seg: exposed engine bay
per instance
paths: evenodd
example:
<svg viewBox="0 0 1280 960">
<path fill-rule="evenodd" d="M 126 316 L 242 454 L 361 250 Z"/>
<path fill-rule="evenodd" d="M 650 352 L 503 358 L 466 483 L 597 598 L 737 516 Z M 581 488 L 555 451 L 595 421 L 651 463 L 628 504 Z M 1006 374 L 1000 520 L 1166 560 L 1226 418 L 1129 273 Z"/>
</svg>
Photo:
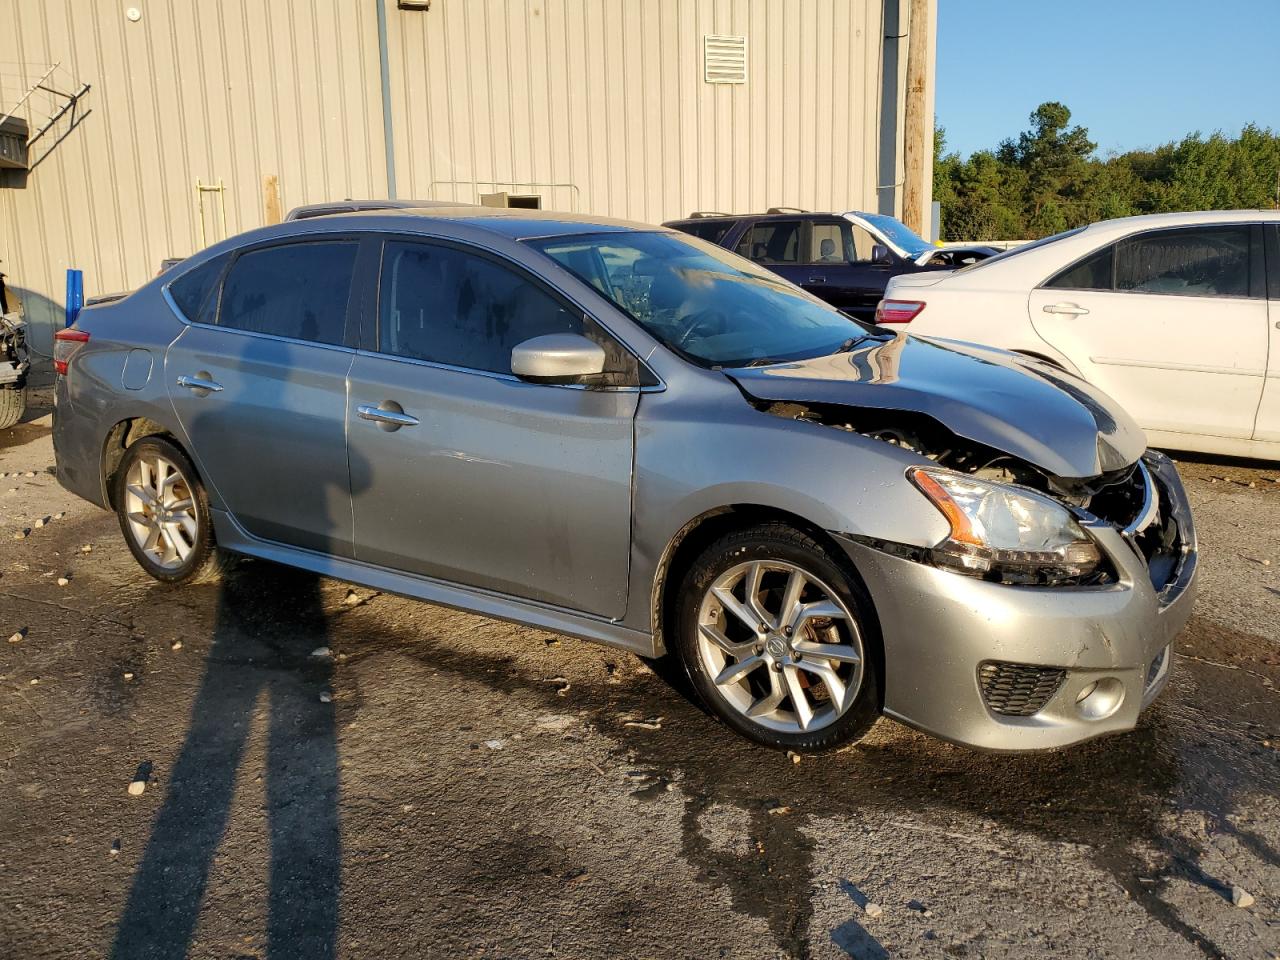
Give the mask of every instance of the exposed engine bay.
<svg viewBox="0 0 1280 960">
<path fill-rule="evenodd" d="M 1060 478 L 1015 456 L 960 437 L 930 416 L 916 412 L 788 402 L 755 401 L 758 409 L 776 416 L 832 427 L 904 448 L 949 470 L 997 483 L 1014 484 L 1044 493 L 1069 509 L 1107 522 L 1127 534 L 1137 551 L 1147 560 L 1153 583 L 1158 589 L 1165 584 L 1177 563 L 1181 548 L 1178 525 L 1161 505 L 1149 470 L 1141 461 L 1089 478 Z M 1042 578 L 1027 582 L 1105 583 L 1109 579 L 1105 570 L 1100 570 L 1097 576 Z"/>
</svg>

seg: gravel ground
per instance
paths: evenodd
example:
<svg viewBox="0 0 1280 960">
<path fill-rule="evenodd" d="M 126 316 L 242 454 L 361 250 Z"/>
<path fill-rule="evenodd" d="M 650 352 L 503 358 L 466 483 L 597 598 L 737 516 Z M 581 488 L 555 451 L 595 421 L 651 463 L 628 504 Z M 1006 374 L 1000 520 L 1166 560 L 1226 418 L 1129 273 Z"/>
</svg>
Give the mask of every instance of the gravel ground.
<svg viewBox="0 0 1280 960">
<path fill-rule="evenodd" d="M 1182 460 L 1204 544 L 1202 598 L 1177 650 L 1172 683 L 1135 732 L 1056 753 L 1013 757 L 973 754 L 883 720 L 859 746 L 797 763 L 734 737 L 701 711 L 669 665 L 248 560 L 219 585 L 168 589 L 147 579 L 128 556 L 113 517 L 69 496 L 53 479 L 49 416 L 38 395 L 28 421 L 0 435 L 0 826 L 0 957 L 813 957 L 1278 957 L 1280 941 L 1280 466 Z M 1253 896 L 1252 906 L 1233 906 L 1233 889 Z"/>
</svg>

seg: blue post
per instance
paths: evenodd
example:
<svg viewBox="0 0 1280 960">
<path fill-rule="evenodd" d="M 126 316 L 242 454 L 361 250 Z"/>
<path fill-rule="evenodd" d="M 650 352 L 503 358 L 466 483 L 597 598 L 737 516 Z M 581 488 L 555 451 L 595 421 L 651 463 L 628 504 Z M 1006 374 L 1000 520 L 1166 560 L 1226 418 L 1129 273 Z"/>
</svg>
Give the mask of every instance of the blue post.
<svg viewBox="0 0 1280 960">
<path fill-rule="evenodd" d="M 70 327 L 75 322 L 83 304 L 83 271 L 76 269 L 68 269 L 66 277 L 66 291 L 65 308 L 66 326 Z"/>
</svg>

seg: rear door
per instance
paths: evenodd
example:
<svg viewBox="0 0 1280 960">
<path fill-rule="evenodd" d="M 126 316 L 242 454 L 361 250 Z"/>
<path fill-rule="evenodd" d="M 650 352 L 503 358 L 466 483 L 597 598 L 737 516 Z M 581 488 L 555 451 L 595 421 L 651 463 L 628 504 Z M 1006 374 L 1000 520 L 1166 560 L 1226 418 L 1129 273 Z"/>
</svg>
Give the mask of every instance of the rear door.
<svg viewBox="0 0 1280 960">
<path fill-rule="evenodd" d="M 630 543 L 634 419 L 639 397 L 638 386 L 598 389 L 527 383 L 511 375 L 511 347 L 533 336 L 564 331 L 606 337 L 583 313 L 519 267 L 470 247 L 408 238 L 385 240 L 376 292 L 365 311 L 366 344 L 352 366 L 347 414 L 357 560 L 607 617 L 622 617 L 626 606 Z M 403 425 L 368 419 L 371 408 L 396 415 Z"/>
<path fill-rule="evenodd" d="M 201 475 L 245 531 L 262 539 L 339 555 L 351 555 L 351 516 L 345 433 L 346 379 L 354 354 L 350 339 L 352 279 L 360 243 L 355 237 L 280 243 L 248 249 L 237 254 L 203 310 L 193 318 L 165 354 L 165 374 L 173 406 Z"/>
<path fill-rule="evenodd" d="M 782 276 L 793 283 L 804 286 L 810 273 L 804 262 L 802 246 L 804 234 L 804 222 L 801 218 L 789 219 L 769 219 L 752 222 L 742 233 L 737 242 L 735 252 Z"/>
<path fill-rule="evenodd" d="M 1254 439 L 1280 443 L 1280 224 L 1269 224 L 1265 227 L 1268 286 L 1268 331 L 1269 347 L 1266 380 L 1255 424 Z"/>
<path fill-rule="evenodd" d="M 1146 430 L 1243 438 L 1251 437 L 1267 368 L 1268 328 L 1261 227 L 1241 224 L 1196 226 L 1143 232 L 1109 245 L 1074 263 L 1031 292 L 1028 303 L 1030 320 L 1039 335 L 1070 359 L 1087 379 L 1118 400 Z"/>
</svg>

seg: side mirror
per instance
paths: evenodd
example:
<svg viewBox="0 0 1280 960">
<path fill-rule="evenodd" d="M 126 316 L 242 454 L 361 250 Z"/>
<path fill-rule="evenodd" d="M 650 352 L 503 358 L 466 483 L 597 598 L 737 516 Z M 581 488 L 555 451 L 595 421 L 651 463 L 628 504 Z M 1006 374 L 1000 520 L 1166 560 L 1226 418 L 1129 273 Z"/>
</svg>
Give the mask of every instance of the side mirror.
<svg viewBox="0 0 1280 960">
<path fill-rule="evenodd" d="M 890 250 L 886 245 L 877 243 L 873 245 L 871 253 L 871 259 L 874 264 L 888 265 L 892 264 L 893 260 Z"/>
<path fill-rule="evenodd" d="M 522 342 L 512 349 L 511 368 L 515 376 L 530 382 L 559 385 L 582 383 L 585 379 L 603 373 L 606 361 L 605 351 L 600 345 L 579 334 L 564 333 L 539 336 Z"/>
</svg>

